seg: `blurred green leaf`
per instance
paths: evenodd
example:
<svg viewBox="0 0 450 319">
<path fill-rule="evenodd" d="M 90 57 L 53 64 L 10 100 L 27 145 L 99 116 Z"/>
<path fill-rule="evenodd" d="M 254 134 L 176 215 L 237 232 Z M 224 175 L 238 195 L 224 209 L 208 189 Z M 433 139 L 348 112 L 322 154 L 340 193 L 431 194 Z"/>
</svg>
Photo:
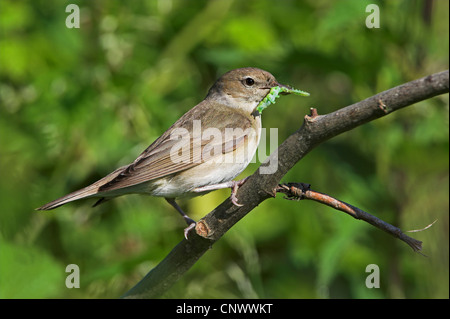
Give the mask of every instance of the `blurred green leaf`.
<svg viewBox="0 0 450 319">
<path fill-rule="evenodd" d="M 0 298 L 55 298 L 61 287 L 65 287 L 65 267 L 41 249 L 12 244 L 1 240 L 0 259 L 0 287 Z"/>
</svg>

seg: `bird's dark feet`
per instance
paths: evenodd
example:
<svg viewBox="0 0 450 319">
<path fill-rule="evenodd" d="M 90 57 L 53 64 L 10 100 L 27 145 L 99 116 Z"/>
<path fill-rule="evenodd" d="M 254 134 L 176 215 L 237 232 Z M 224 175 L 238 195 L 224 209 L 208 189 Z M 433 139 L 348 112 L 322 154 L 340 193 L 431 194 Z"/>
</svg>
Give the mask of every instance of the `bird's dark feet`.
<svg viewBox="0 0 450 319">
<path fill-rule="evenodd" d="M 174 199 L 170 198 L 166 198 L 166 201 L 174 207 L 181 215 L 185 221 L 187 223 L 188 227 L 184 229 L 184 236 L 188 241 L 188 236 L 190 231 L 195 228 L 196 224 L 196 222 L 187 215 L 175 201 Z"/>
</svg>

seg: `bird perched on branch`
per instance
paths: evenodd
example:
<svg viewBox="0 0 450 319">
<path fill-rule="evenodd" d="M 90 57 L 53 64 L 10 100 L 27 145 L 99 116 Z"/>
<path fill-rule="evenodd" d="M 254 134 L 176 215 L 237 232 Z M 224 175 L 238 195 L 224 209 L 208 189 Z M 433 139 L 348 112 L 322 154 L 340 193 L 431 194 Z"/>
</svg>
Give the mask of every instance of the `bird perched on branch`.
<svg viewBox="0 0 450 319">
<path fill-rule="evenodd" d="M 273 103 L 279 92 L 286 94 L 302 92 L 278 83 L 273 75 L 266 71 L 257 68 L 247 67 L 230 71 L 221 76 L 210 89 L 205 99 L 188 111 L 146 149 L 130 164 L 119 168 L 103 178 L 86 187 L 66 195 L 36 209 L 41 210 L 50 210 L 76 200 L 94 197 L 98 199 L 94 206 L 112 198 L 133 193 L 164 197 L 183 217 L 188 225 L 185 231 L 186 239 L 190 230 L 195 227 L 196 222 L 186 215 L 175 201 L 176 198 L 197 196 L 216 189 L 232 188 L 231 199 L 235 205 L 239 205 L 236 196 L 237 189 L 245 180 L 233 181 L 247 166 L 254 155 L 260 140 L 262 107 L 258 108 L 264 100 L 264 108 L 268 104 Z"/>
</svg>

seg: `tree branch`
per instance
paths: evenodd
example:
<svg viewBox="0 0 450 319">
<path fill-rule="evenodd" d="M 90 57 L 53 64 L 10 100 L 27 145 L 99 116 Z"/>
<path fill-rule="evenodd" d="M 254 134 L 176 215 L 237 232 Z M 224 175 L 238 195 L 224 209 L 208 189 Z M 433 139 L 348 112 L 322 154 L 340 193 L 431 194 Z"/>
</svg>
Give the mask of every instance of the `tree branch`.
<svg viewBox="0 0 450 319">
<path fill-rule="evenodd" d="M 153 269 L 134 287 L 121 297 L 128 298 L 152 298 L 159 297 L 166 291 L 219 239 L 237 222 L 267 198 L 275 197 L 278 184 L 283 176 L 299 161 L 314 148 L 321 143 L 339 134 L 413 104 L 441 94 L 449 93 L 449 74 L 448 70 L 415 80 L 393 88 L 354 104 L 325 115 L 318 115 L 315 109 L 311 109 L 311 115 L 305 116 L 303 125 L 283 142 L 274 153 L 269 156 L 260 168 L 276 161 L 278 162 L 277 171 L 272 174 L 262 174 L 259 168 L 238 190 L 237 196 L 242 207 L 238 207 L 232 204 L 231 200 L 227 199 L 198 222 L 196 228 L 196 235 L 191 232 L 189 240 L 183 239 L 169 254 L 164 260 Z"/>
<path fill-rule="evenodd" d="M 313 200 L 331 207 L 348 214 L 356 219 L 363 220 L 380 229 L 398 238 L 408 244 L 415 252 L 419 252 L 422 248 L 422 242 L 406 235 L 398 228 L 356 207 L 325 194 L 311 190 L 309 184 L 299 183 L 289 183 L 287 184 L 278 185 L 276 191 L 285 194 L 287 199 L 294 199 L 298 200 L 305 199 Z"/>
</svg>

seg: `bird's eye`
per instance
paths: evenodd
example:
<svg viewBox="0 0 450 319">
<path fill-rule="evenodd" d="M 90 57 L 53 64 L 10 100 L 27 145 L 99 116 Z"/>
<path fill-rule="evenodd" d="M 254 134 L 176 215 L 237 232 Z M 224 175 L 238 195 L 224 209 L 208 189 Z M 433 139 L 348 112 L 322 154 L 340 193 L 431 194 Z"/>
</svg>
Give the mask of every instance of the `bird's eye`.
<svg viewBox="0 0 450 319">
<path fill-rule="evenodd" d="M 246 85 L 251 86 L 253 86 L 255 83 L 254 79 L 253 79 L 250 77 L 246 78 L 245 81 Z"/>
</svg>

